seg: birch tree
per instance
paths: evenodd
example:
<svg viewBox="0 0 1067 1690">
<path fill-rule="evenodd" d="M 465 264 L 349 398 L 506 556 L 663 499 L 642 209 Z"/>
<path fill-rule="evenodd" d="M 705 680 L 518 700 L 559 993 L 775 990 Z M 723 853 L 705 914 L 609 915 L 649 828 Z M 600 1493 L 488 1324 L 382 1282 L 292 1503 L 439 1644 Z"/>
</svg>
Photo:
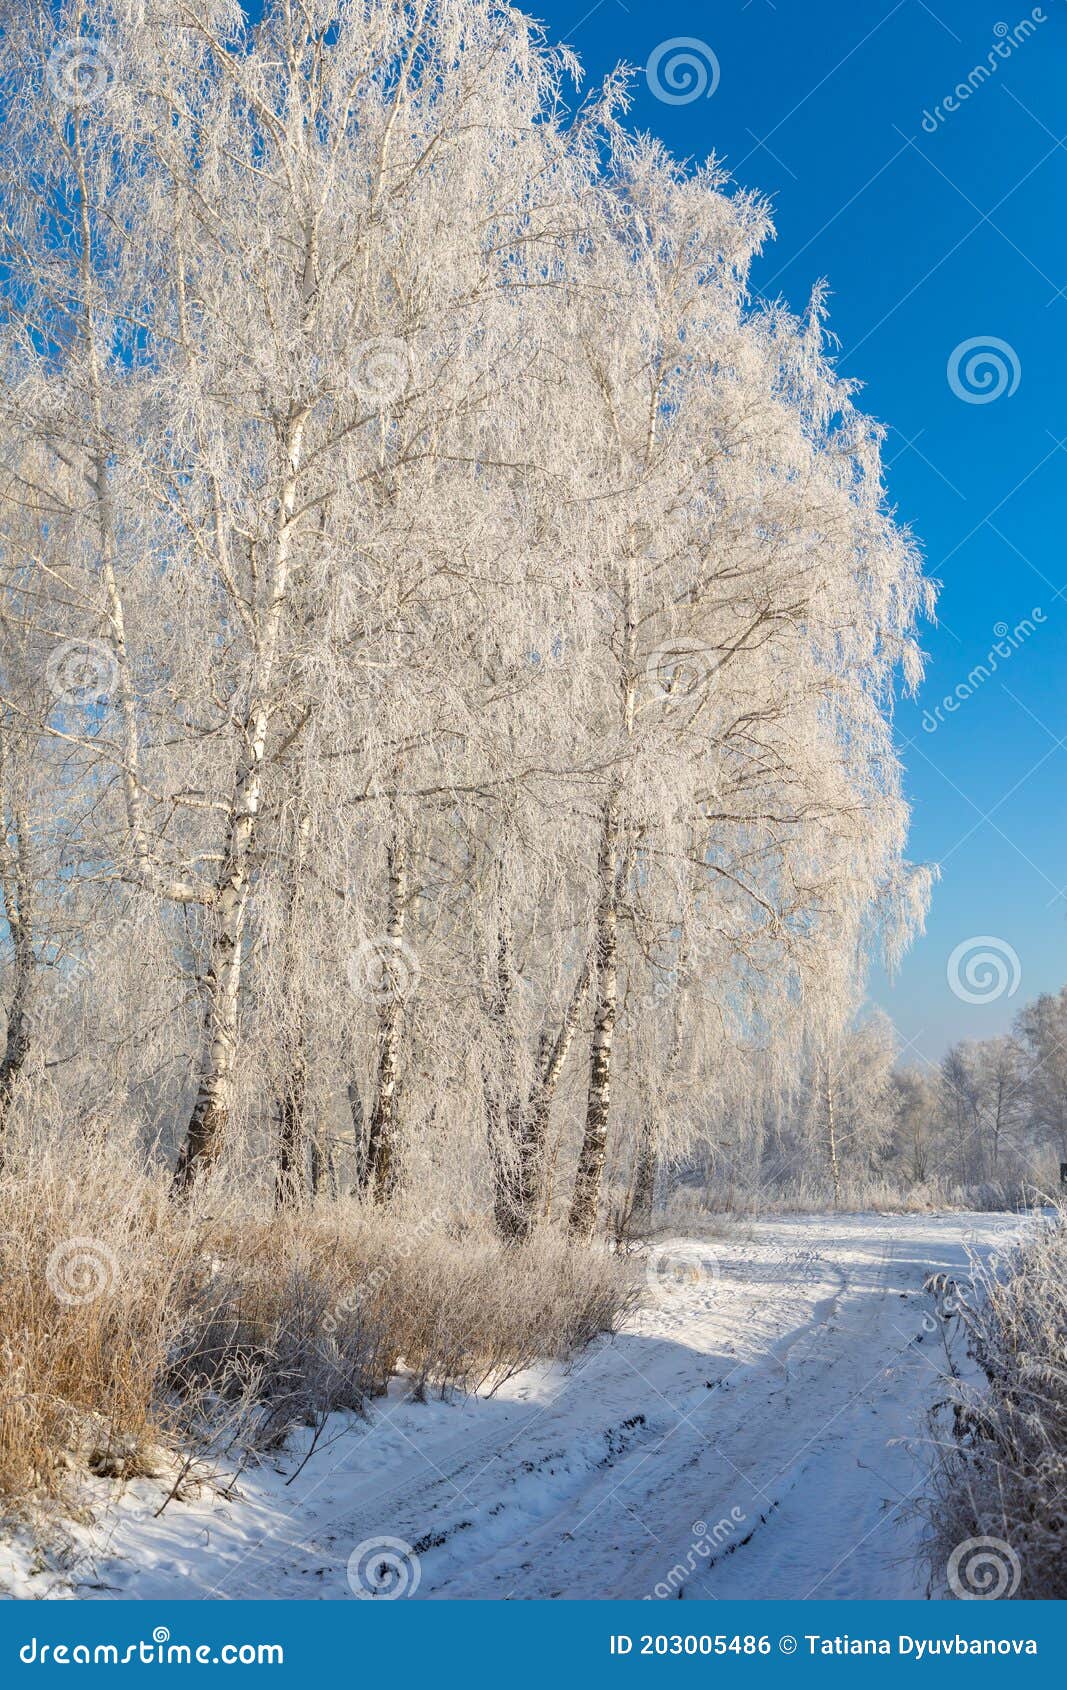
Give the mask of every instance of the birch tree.
<svg viewBox="0 0 1067 1690">
<path fill-rule="evenodd" d="M 71 515 L 85 530 L 86 586 L 102 606 L 101 636 L 116 667 L 114 740 L 89 752 L 109 758 L 121 778 L 126 828 L 120 871 L 149 895 L 193 908 L 202 946 L 203 1051 L 175 1180 L 182 1189 L 218 1158 L 234 1107 L 234 1070 L 257 844 L 282 746 L 306 729 L 321 702 L 306 689 L 363 656 L 372 672 L 390 664 L 390 620 L 427 614 L 446 576 L 442 542 L 475 510 L 481 539 L 496 515 L 481 496 L 487 456 L 474 437 L 487 427 L 497 339 L 518 346 L 520 326 L 508 302 L 494 320 L 494 304 L 530 231 L 541 193 L 551 234 L 555 132 L 539 121 L 559 68 L 522 27 L 505 33 L 490 6 L 271 6 L 254 29 L 230 6 L 177 5 L 145 34 L 130 6 L 72 4 L 57 19 L 28 0 L 9 29 L 6 61 L 34 91 L 10 129 L 6 242 L 19 279 L 12 300 L 15 414 L 78 464 L 90 499 Z M 381 783 L 392 723 L 364 737 L 371 760 L 353 774 L 362 796 Z M 70 45 L 100 73 L 60 79 L 60 100 L 47 97 Z M 15 155 L 34 166 L 51 199 L 20 192 Z M 29 325 L 44 320 L 51 340 L 46 359 Z M 364 717 L 379 702 L 365 683 L 357 706 Z M 157 614 L 138 623 L 150 596 Z"/>
<path fill-rule="evenodd" d="M 891 949 L 920 911 L 926 887 L 900 865 L 906 819 L 888 716 L 895 673 L 913 682 L 919 670 L 912 626 L 926 599 L 914 549 L 887 510 L 878 464 L 878 433 L 857 412 L 823 350 L 820 301 L 803 321 L 746 306 L 747 268 L 766 230 L 765 214 L 751 199 L 725 195 L 716 169 L 683 177 L 655 146 L 621 147 L 604 235 L 590 262 L 588 314 L 577 329 L 593 414 L 600 422 L 597 482 L 619 491 L 597 537 L 605 608 L 603 705 L 594 730 L 612 773 L 601 795 L 597 846 L 596 969 L 589 1095 L 570 1222 L 577 1237 L 591 1234 L 606 1153 L 619 994 L 620 889 L 639 886 L 646 906 L 657 884 L 668 885 L 659 934 L 699 949 L 708 932 L 724 966 L 721 1009 L 744 1010 L 744 977 L 756 949 L 802 984 L 823 977 L 828 959 L 852 959 L 833 971 L 846 1004 L 876 907 Z M 737 925 L 722 933 L 727 908 Z"/>
<path fill-rule="evenodd" d="M 772 1137 L 769 1073 L 796 1088 L 813 1024 L 844 1036 L 870 956 L 897 950 L 920 917 L 927 883 L 904 863 L 907 818 L 891 727 L 893 692 L 918 674 L 914 623 L 928 601 L 915 549 L 884 500 L 877 431 L 833 368 L 818 296 L 801 317 L 751 299 L 748 272 L 771 228 L 765 206 L 709 165 L 689 170 L 623 129 L 624 77 L 568 108 L 574 65 L 525 20 L 484 0 L 269 0 L 258 23 L 225 0 L 11 0 L 0 26 L 0 394 L 5 900 L 9 979 L 6 1074 L 25 1063 L 27 981 L 43 956 L 38 908 L 81 922 L 97 1025 L 69 1080 L 174 1162 L 177 1195 L 229 1170 L 278 1205 L 342 1187 L 356 1200 L 399 1203 L 438 1180 L 519 1242 L 552 1210 L 582 1242 L 595 1232 L 609 1169 L 646 1219 L 658 1165 L 687 1152 L 731 1098 L 733 1143 Z M 48 858 L 28 758 L 60 771 L 66 856 Z M 58 705 L 39 678 L 72 651 L 91 669 L 88 709 Z"/>
</svg>

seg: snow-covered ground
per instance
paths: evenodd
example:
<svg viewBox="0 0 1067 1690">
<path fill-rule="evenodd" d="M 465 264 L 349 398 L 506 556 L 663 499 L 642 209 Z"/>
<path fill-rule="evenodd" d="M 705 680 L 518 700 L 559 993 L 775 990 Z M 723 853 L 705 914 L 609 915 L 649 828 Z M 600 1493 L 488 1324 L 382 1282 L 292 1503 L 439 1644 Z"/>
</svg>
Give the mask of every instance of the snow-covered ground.
<svg viewBox="0 0 1067 1690">
<path fill-rule="evenodd" d="M 18 1542 L 0 1549 L 0 1587 L 17 1596 L 347 1599 L 360 1592 L 432 1598 L 901 1598 L 925 1594 L 909 1505 L 924 1482 L 924 1412 L 937 1393 L 946 1357 L 922 1282 L 934 1270 L 966 1277 L 970 1249 L 984 1255 L 1020 1236 L 1019 1216 L 861 1216 L 772 1218 L 729 1228 L 717 1239 L 662 1241 L 650 1260 L 648 1298 L 620 1335 L 598 1342 L 567 1369 L 541 1367 L 514 1377 L 492 1397 L 420 1404 L 407 1399 L 400 1381 L 367 1422 L 334 1419 L 295 1478 L 306 1444 L 240 1476 L 229 1498 L 209 1488 L 154 1515 L 167 1488 L 141 1479 L 116 1496 L 97 1480 L 96 1525 L 72 1528 L 78 1559 L 67 1568 Z"/>
</svg>

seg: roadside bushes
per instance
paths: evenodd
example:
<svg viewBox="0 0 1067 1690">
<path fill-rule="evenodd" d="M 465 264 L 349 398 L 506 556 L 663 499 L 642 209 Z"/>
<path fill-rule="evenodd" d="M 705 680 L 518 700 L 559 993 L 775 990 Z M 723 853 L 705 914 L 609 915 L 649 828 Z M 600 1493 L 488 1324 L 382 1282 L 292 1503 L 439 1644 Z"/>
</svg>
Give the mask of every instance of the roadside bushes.
<svg viewBox="0 0 1067 1690">
<path fill-rule="evenodd" d="M 490 1388 L 539 1358 L 564 1358 L 619 1321 L 632 1296 L 625 1268 L 608 1256 L 580 1251 L 555 1232 L 544 1231 L 519 1248 L 504 1247 L 487 1223 L 454 1222 L 440 1214 L 396 1213 L 341 1200 L 296 1214 L 252 1219 L 213 1233 L 211 1273 L 190 1298 L 169 1376 L 183 1402 L 196 1402 L 205 1389 L 247 1404 L 258 1422 L 257 1439 L 278 1442 L 292 1425 L 338 1409 L 359 1410 L 401 1370 L 419 1397 L 431 1390 Z"/>
<path fill-rule="evenodd" d="M 446 1213 L 394 1213 L 342 1199 L 283 1215 L 201 1203 L 181 1210 L 168 1201 L 165 1173 L 139 1171 L 129 1155 L 92 1135 L 27 1159 L 11 1155 L 0 1179 L 0 1493 L 12 1500 L 35 1490 L 56 1491 L 71 1465 L 121 1477 L 148 1470 L 162 1446 L 175 1452 L 240 1445 L 277 1447 L 291 1428 L 342 1408 L 360 1412 L 399 1370 L 415 1391 L 488 1388 L 539 1357 L 564 1357 L 619 1320 L 632 1294 L 625 1264 L 598 1252 L 583 1252 L 548 1230 L 515 1249 L 502 1245 L 484 1224 L 459 1223 Z"/>
<path fill-rule="evenodd" d="M 1019 1178 L 964 1186 L 950 1179 L 934 1178 L 910 1184 L 888 1178 L 872 1177 L 842 1180 L 837 1205 L 829 1182 L 805 1172 L 786 1183 L 772 1187 L 729 1179 L 678 1183 L 653 1212 L 654 1230 L 700 1224 L 712 1216 L 748 1217 L 771 1214 L 819 1214 L 836 1210 L 842 1213 L 930 1213 L 952 1211 L 997 1213 L 1023 1210 L 1045 1201 L 1040 1184 Z"/>
<path fill-rule="evenodd" d="M 117 1438 L 141 1448 L 156 1437 L 156 1388 L 194 1276 L 198 1242 L 196 1226 L 176 1229 L 166 1213 L 162 1187 L 93 1142 L 72 1143 L 59 1155 L 40 1154 L 28 1165 L 11 1156 L 0 1179 L 0 1492 L 17 1497 L 37 1487 L 52 1489 L 70 1456 L 95 1466 Z"/>
<path fill-rule="evenodd" d="M 1062 1599 L 1067 1596 L 1067 1559 L 1064 1555 L 1067 1489 L 1067 1212 L 1063 1208 L 1005 1261 L 976 1272 L 971 1290 L 942 1287 L 942 1317 L 961 1321 L 982 1379 L 971 1385 L 953 1372 L 946 1399 L 932 1411 L 937 1449 L 931 1492 L 922 1509 L 929 1521 L 925 1545 L 934 1593 L 1010 1595 L 1020 1599 Z"/>
</svg>

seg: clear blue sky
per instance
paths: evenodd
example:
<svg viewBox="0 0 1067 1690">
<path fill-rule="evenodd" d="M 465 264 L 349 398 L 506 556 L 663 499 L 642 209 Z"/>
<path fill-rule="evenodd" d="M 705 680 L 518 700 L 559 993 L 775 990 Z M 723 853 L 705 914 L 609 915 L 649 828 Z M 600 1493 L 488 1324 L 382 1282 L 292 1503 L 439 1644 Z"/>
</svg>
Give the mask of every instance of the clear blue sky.
<svg viewBox="0 0 1067 1690">
<path fill-rule="evenodd" d="M 737 181 L 772 197 L 778 234 L 753 278 L 760 291 L 802 306 L 816 278 L 827 278 L 842 370 L 864 382 L 863 404 L 888 426 L 891 497 L 922 543 L 930 573 L 943 582 L 938 626 L 927 630 L 928 678 L 917 704 L 903 703 L 897 719 L 914 813 L 911 856 L 943 865 L 925 938 L 918 941 L 895 984 L 876 979 L 872 988 L 914 1050 L 936 1060 L 950 1039 L 1002 1032 L 1023 1000 L 1067 982 L 1067 713 L 1064 670 L 1067 640 L 1067 38 L 1063 0 L 1033 8 L 1016 0 L 641 0 L 540 0 L 527 8 L 545 21 L 551 38 L 572 45 L 597 80 L 621 57 L 643 68 L 660 43 L 685 36 L 704 44 L 719 67 L 713 93 L 675 104 L 656 99 L 642 70 L 630 121 L 663 137 L 681 157 L 721 156 Z M 1018 989 L 969 1004 L 950 991 L 945 969 L 957 946 L 986 935 L 1019 958 Z M 938 723 L 933 709 L 988 657 L 1005 623 L 1012 630 L 1037 609 L 1044 617 L 993 674 Z M 1000 377 L 988 365 L 951 385 L 947 365 L 961 344 L 999 341 Z M 964 100 L 952 92 L 982 65 Z M 1024 18 L 1033 34 L 1013 41 Z"/>
<path fill-rule="evenodd" d="M 690 36 L 710 47 L 720 68 L 715 92 L 678 105 L 656 99 L 642 73 L 630 120 L 662 136 L 683 157 L 719 154 L 738 181 L 773 198 L 778 236 L 755 271 L 756 287 L 800 307 L 817 277 L 828 278 L 842 370 L 864 382 L 863 404 L 889 426 L 890 495 L 921 541 L 930 573 L 943 581 L 938 626 L 927 631 L 928 677 L 917 704 L 902 704 L 898 719 L 914 813 L 911 855 L 943 865 L 927 928 L 893 984 L 876 979 L 872 990 L 916 1051 L 936 1060 L 950 1039 L 999 1033 L 1027 997 L 1067 982 L 1067 744 L 1067 340 L 1067 208 L 1067 23 L 1062 0 L 1046 0 L 1032 34 L 1013 44 L 1016 25 L 1033 11 L 1016 0 L 805 0 L 598 0 L 543 0 L 535 9 L 556 39 L 572 43 L 595 78 L 621 57 L 643 68 L 661 41 Z M 946 965 L 958 945 L 981 935 L 999 939 L 1011 985 L 1010 946 L 1020 961 L 1015 995 L 969 1004 L 950 991 Z M 948 383 L 947 362 L 961 342 L 992 336 L 1005 343 L 1006 391 L 982 404 L 961 399 Z M 932 708 L 988 656 L 1003 622 L 1013 629 L 1037 607 L 1046 617 L 987 681 L 938 724 Z M 939 123 L 935 109 L 1001 41 L 1011 52 Z"/>
<path fill-rule="evenodd" d="M 864 383 L 863 403 L 889 427 L 891 497 L 922 542 L 930 573 L 943 582 L 938 625 L 927 632 L 928 677 L 917 705 L 902 705 L 898 720 L 914 814 L 911 855 L 943 865 L 928 925 L 893 985 L 877 979 L 872 988 L 914 1049 L 936 1060 L 950 1039 L 999 1033 L 1025 999 L 1067 980 L 1067 546 L 1067 287 L 1067 20 L 1061 0 L 1032 9 L 1013 0 L 798 0 L 602 0 L 591 11 L 578 0 L 543 0 L 539 9 L 554 36 L 573 44 L 594 77 L 620 56 L 642 67 L 663 40 L 690 36 L 709 46 L 720 68 L 715 92 L 678 105 L 656 99 L 642 74 L 631 119 L 686 157 L 719 153 L 736 179 L 773 197 L 778 237 L 755 272 L 758 288 L 801 306 L 816 278 L 827 277 L 842 369 Z M 950 990 L 946 967 L 955 948 L 980 935 L 998 939 L 1010 983 L 1017 954 L 1020 981 L 1014 994 L 968 1004 Z M 1013 629 L 1037 607 L 1045 617 L 986 681 L 938 723 L 933 708 L 989 656 L 1001 624 Z M 1005 392 L 980 404 L 959 396 L 948 380 L 948 361 L 962 342 L 1000 340 L 1003 379 L 989 367 L 976 371 L 980 399 L 1004 380 Z M 947 112 L 943 101 L 992 51 L 996 67 Z M 1025 17 L 1035 26 L 1015 44 L 1016 26 Z"/>
</svg>

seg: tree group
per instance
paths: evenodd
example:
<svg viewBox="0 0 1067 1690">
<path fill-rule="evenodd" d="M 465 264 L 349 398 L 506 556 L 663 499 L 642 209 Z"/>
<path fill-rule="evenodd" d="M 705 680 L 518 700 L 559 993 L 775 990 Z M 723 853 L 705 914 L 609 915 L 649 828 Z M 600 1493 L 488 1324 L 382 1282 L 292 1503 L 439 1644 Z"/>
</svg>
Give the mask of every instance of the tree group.
<svg viewBox="0 0 1067 1690">
<path fill-rule="evenodd" d="M 547 1213 L 590 1238 L 610 1180 L 647 1206 L 656 1167 L 760 1064 L 798 1072 L 811 1039 L 845 1036 L 873 946 L 894 955 L 921 915 L 927 880 L 903 861 L 907 817 L 890 723 L 894 688 L 918 675 L 914 627 L 929 598 L 914 547 L 886 504 L 876 428 L 832 366 L 819 294 L 801 317 L 752 296 L 748 272 L 771 228 L 760 201 L 623 128 L 624 76 L 575 104 L 572 63 L 521 16 L 483 0 L 271 0 L 253 27 L 233 0 L 9 0 L 0 27 L 0 841 L 7 1031 L 0 1075 L 0 1126 L 10 1139 L 23 1119 L 127 1136 L 139 1153 L 172 1158 L 176 1197 L 218 1179 L 290 1205 L 323 1188 L 381 1202 L 430 1189 L 491 1209 L 505 1237 L 523 1237 Z"/>
</svg>

